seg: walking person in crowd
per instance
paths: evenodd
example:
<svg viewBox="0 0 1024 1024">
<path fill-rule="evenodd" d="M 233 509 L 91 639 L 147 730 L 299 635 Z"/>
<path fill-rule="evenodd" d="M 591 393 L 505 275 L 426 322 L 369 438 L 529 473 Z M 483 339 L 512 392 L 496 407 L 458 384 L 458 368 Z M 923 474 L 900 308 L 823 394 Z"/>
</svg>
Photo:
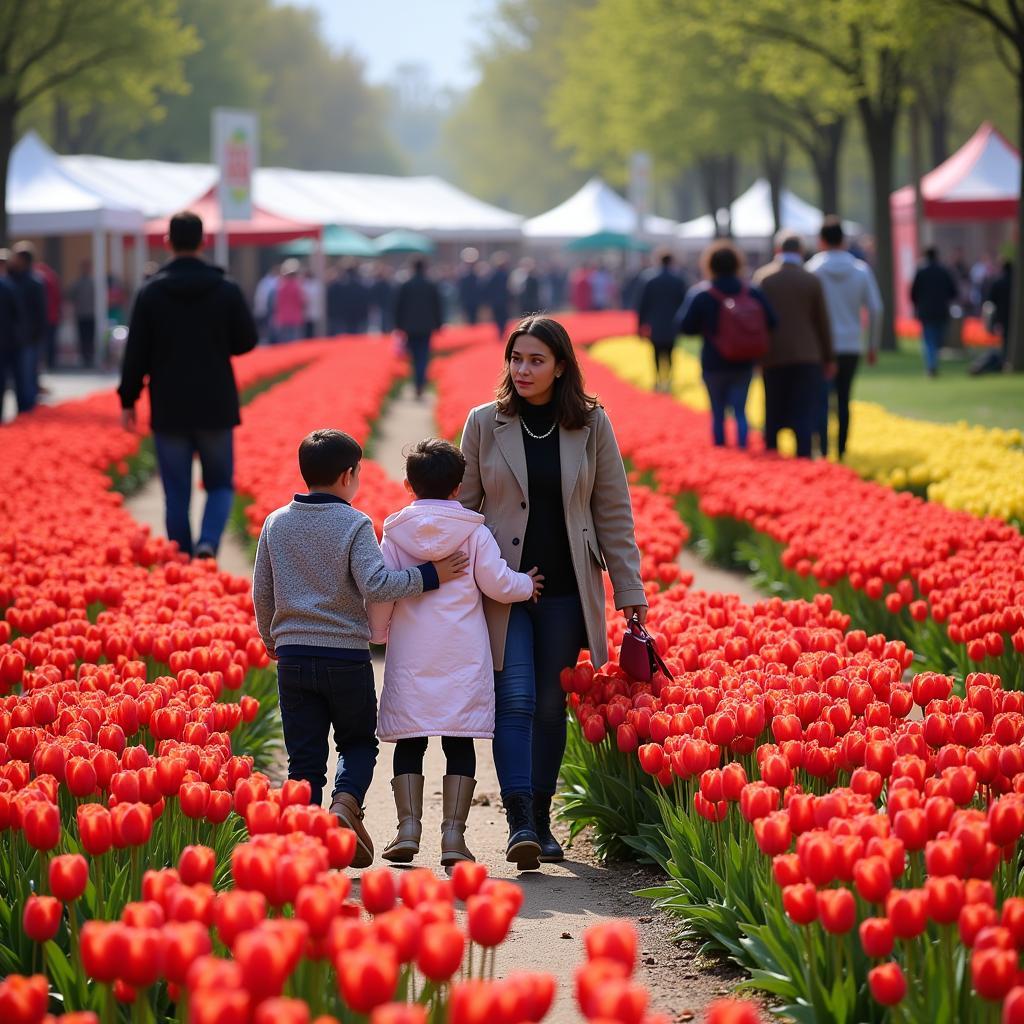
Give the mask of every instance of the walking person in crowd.
<svg viewBox="0 0 1024 1024">
<path fill-rule="evenodd" d="M 516 297 L 520 316 L 538 312 L 542 308 L 541 295 L 541 282 L 536 270 L 535 262 L 532 258 L 524 257 L 512 275 L 512 289 Z"/>
<path fill-rule="evenodd" d="M 823 288 L 819 280 L 803 267 L 803 241 L 794 232 L 781 232 L 776 240 L 776 259 L 755 273 L 753 283 L 759 287 L 773 310 L 777 321 L 772 333 L 769 350 L 763 361 L 765 408 L 763 437 L 767 451 L 776 451 L 779 430 L 789 426 L 795 434 L 797 457 L 811 458 L 812 439 L 819 412 L 823 381 L 835 375 L 835 359 Z"/>
<path fill-rule="evenodd" d="M 274 343 L 272 316 L 276 290 L 279 279 L 279 265 L 273 264 L 259 280 L 254 291 L 253 304 L 253 313 L 259 332 L 261 341 L 270 344 Z"/>
<path fill-rule="evenodd" d="M 22 368 L 23 386 L 28 407 L 24 411 L 30 411 L 37 403 L 39 395 L 39 359 L 45 345 L 47 328 L 46 291 L 43 281 L 34 271 L 34 248 L 29 242 L 19 242 L 14 245 L 9 268 L 9 279 L 19 293 L 24 317 L 23 344 L 19 351 Z"/>
<path fill-rule="evenodd" d="M 413 263 L 413 274 L 399 287 L 396 297 L 394 315 L 394 328 L 405 336 L 405 343 L 412 362 L 416 397 L 421 398 L 425 390 L 432 334 L 443 326 L 444 320 L 441 294 L 436 284 L 427 276 L 425 259 L 417 258 Z"/>
<path fill-rule="evenodd" d="M 35 268 L 44 285 L 46 298 L 46 327 L 41 362 L 50 371 L 57 368 L 57 348 L 59 328 L 62 320 L 62 293 L 60 277 L 54 269 L 44 262 L 36 261 Z"/>
<path fill-rule="evenodd" d="M 592 269 L 589 263 L 584 262 L 573 271 L 570 278 L 570 293 L 571 303 L 575 310 L 583 312 L 593 310 Z"/>
<path fill-rule="evenodd" d="M 590 276 L 591 308 L 595 310 L 606 310 L 615 307 L 615 280 L 610 270 L 603 263 L 598 263 L 593 269 Z"/>
<path fill-rule="evenodd" d="M 833 346 L 836 353 L 836 373 L 833 381 L 836 398 L 838 428 L 837 449 L 839 460 L 845 456 L 850 424 L 849 406 L 853 381 L 865 343 L 862 316 L 866 312 L 868 321 L 867 340 L 867 360 L 870 366 L 876 362 L 882 323 L 882 301 L 874 275 L 867 263 L 857 258 L 846 249 L 842 224 L 837 216 L 825 217 L 820 233 L 821 251 L 807 263 L 806 269 L 817 276 L 823 287 L 831 326 Z M 816 428 L 821 455 L 828 456 L 828 412 L 830 387 L 828 381 L 823 385 Z"/>
<path fill-rule="evenodd" d="M 325 297 L 323 283 L 311 267 L 307 267 L 301 278 L 301 283 L 304 295 L 304 313 L 305 317 L 304 332 L 304 337 L 311 338 L 318 333 Z"/>
<path fill-rule="evenodd" d="M 79 276 L 70 288 L 70 296 L 75 316 L 78 346 L 81 365 L 86 368 L 94 366 L 96 325 L 95 314 L 95 289 L 91 261 L 83 260 L 80 265 Z"/>
<path fill-rule="evenodd" d="M 475 859 L 464 838 L 476 780 L 474 738 L 494 738 L 494 677 L 482 596 L 504 604 L 539 598 L 544 583 L 535 566 L 528 574 L 511 571 L 481 513 L 463 507 L 458 498 L 466 467 L 464 454 L 448 441 L 432 438 L 419 442 L 406 458 L 406 488 L 414 499 L 411 505 L 387 518 L 381 546 L 386 567 L 395 571 L 464 551 L 470 557 L 466 576 L 436 593 L 368 607 L 372 642 L 388 644 L 379 717 L 378 738 L 395 743 L 392 786 L 398 813 L 398 834 L 381 855 L 388 861 L 407 864 L 419 851 L 423 809 L 423 761 L 430 736 L 440 736 L 447 768 L 442 784 L 441 864 Z"/>
<path fill-rule="evenodd" d="M 327 306 L 328 334 L 332 336 L 343 334 L 365 334 L 368 328 L 370 308 L 370 294 L 369 289 L 362 279 L 357 265 L 352 261 L 343 266 L 328 284 L 326 298 Z"/>
<path fill-rule="evenodd" d="M 280 279 L 275 290 L 272 316 L 274 341 L 278 344 L 292 342 L 302 338 L 306 327 L 307 298 L 301 277 L 301 265 L 298 259 L 290 258 L 282 262 Z"/>
<path fill-rule="evenodd" d="M 685 280 L 673 270 L 673 257 L 671 252 L 665 251 L 659 254 L 656 267 L 646 270 L 635 288 L 637 298 L 636 305 L 638 324 L 638 334 L 648 339 L 652 345 L 655 367 L 655 391 L 672 392 L 672 358 L 677 336 L 675 318 L 686 297 L 687 289 Z"/>
<path fill-rule="evenodd" d="M 394 302 L 395 290 L 392 281 L 391 268 L 382 261 L 377 263 L 373 270 L 372 277 L 372 282 L 369 287 L 370 308 L 376 311 L 379 332 L 386 334 L 390 333 L 394 328 Z"/>
<path fill-rule="evenodd" d="M 975 364 L 979 369 L 972 368 L 972 374 L 991 371 L 998 372 L 1006 367 L 1009 359 L 1009 340 L 1013 266 L 1011 260 L 1006 260 L 1002 266 L 1001 273 L 990 283 L 985 304 L 990 310 L 989 321 L 989 330 L 1001 338 L 1001 348 L 991 355 Z"/>
<path fill-rule="evenodd" d="M 484 299 L 490 310 L 491 317 L 495 325 L 499 341 L 504 339 L 505 326 L 509 318 L 509 303 L 510 299 L 508 257 L 503 251 L 496 252 L 491 261 L 491 268 L 484 290 Z"/>
<path fill-rule="evenodd" d="M 119 390 L 124 428 L 135 431 L 137 424 L 135 405 L 148 379 L 153 434 L 158 464 L 165 493 L 167 535 L 185 554 L 214 559 L 233 504 L 233 430 L 240 422 L 239 398 L 230 358 L 250 351 L 257 343 L 257 328 L 240 289 L 222 270 L 202 260 L 203 223 L 195 213 L 185 211 L 171 217 L 167 239 L 174 258 L 138 292 L 132 313 Z M 194 547 L 189 517 L 194 455 L 199 457 L 207 497 L 198 541 Z"/>
<path fill-rule="evenodd" d="M 24 364 L 21 355 L 24 339 L 25 316 L 20 296 L 9 276 L 10 251 L 6 249 L 0 249 L 0 422 L 3 422 L 3 409 L 6 392 L 10 387 L 14 394 L 18 413 L 28 412 L 31 407 L 28 396 L 30 389 L 26 387 L 24 376 Z"/>
<path fill-rule="evenodd" d="M 948 330 L 951 303 L 958 298 L 957 284 L 949 270 L 939 260 L 938 248 L 931 246 L 924 251 L 924 263 L 918 268 L 910 289 L 910 297 L 922 330 L 922 349 L 926 372 L 929 377 L 937 377 L 939 354 Z"/>
<path fill-rule="evenodd" d="M 608 660 L 604 570 L 611 574 L 615 607 L 643 622 L 647 609 L 625 470 L 610 420 L 596 398 L 588 395 L 570 338 L 560 322 L 535 315 L 519 322 L 505 343 L 503 376 L 494 401 L 471 410 L 461 437 L 467 468 L 459 497 L 465 507 L 482 512 L 504 558 L 513 570 L 540 565 L 545 589 L 538 603 L 508 605 L 485 598 L 484 605 L 495 672 L 496 715 L 493 754 L 509 828 L 507 859 L 524 869 L 563 859 L 561 847 L 550 831 L 550 804 L 555 791 L 566 740 L 565 694 L 560 685 L 560 670 L 575 663 L 584 646 L 598 669 Z"/>
<path fill-rule="evenodd" d="M 478 319 L 482 296 L 482 286 L 478 271 L 479 251 L 474 247 L 465 247 L 460 254 L 460 265 L 457 280 L 457 291 L 459 304 L 463 319 L 466 324 L 476 324 Z"/>
<path fill-rule="evenodd" d="M 313 805 L 320 806 L 327 778 L 328 736 L 333 727 L 339 762 L 332 790 L 331 812 L 356 835 L 355 867 L 368 867 L 374 856 L 373 843 L 362 822 L 362 806 L 372 778 L 378 752 L 376 696 L 369 649 L 370 630 L 366 603 L 392 601 L 425 593 L 465 573 L 468 557 L 463 553 L 393 571 L 386 569 L 370 518 L 350 505 L 358 491 L 362 449 L 352 437 L 336 429 L 315 430 L 302 440 L 298 453 L 299 470 L 308 490 L 268 516 L 261 531 L 254 563 L 252 593 L 257 626 L 269 655 L 277 660 L 279 704 L 287 754 L 289 778 L 308 781 Z"/>
<path fill-rule="evenodd" d="M 746 449 L 748 438 L 746 402 L 755 364 L 768 352 L 770 330 L 776 323 L 772 309 L 759 289 L 747 285 L 740 278 L 743 262 L 741 253 L 733 243 L 723 240 L 712 243 L 703 253 L 701 263 L 706 279 L 690 289 L 677 315 L 676 334 L 702 337 L 701 358 L 702 374 L 711 406 L 713 443 L 720 448 L 726 444 L 725 419 L 730 409 L 736 422 L 737 447 Z"/>
</svg>

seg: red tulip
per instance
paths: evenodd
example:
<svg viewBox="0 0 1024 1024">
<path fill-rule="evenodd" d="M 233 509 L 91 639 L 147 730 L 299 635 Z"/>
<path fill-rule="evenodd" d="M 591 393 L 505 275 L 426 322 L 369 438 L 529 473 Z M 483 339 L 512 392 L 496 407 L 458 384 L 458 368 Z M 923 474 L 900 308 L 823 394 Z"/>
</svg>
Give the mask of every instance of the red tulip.
<svg viewBox="0 0 1024 1024">
<path fill-rule="evenodd" d="M 505 901 L 488 896 L 478 895 L 469 898 L 467 905 L 468 929 L 471 940 L 484 947 L 493 947 L 503 942 L 507 936 L 516 912 L 514 907 Z"/>
<path fill-rule="evenodd" d="M 965 888 L 962 881 L 954 876 L 929 876 L 925 881 L 925 891 L 927 895 L 928 913 L 932 920 L 940 924 L 951 924 L 958 921 L 965 897 Z"/>
<path fill-rule="evenodd" d="M 370 1024 L 427 1024 L 427 1008 L 418 1004 L 398 1003 L 385 1003 L 377 1006 L 371 1011 Z M 459 991 L 471 982 L 453 986 L 449 999 L 449 1024 L 477 1024 L 478 1018 L 461 1016 L 456 1009 L 456 1003 L 460 1000 Z M 479 1024 L 486 1024 L 485 1017 Z"/>
<path fill-rule="evenodd" d="M 35 942 L 42 943 L 52 940 L 56 935 L 59 928 L 63 911 L 63 906 L 59 899 L 52 896 L 42 896 L 33 894 L 29 896 L 25 903 L 22 921 L 23 929 L 27 937 Z"/>
<path fill-rule="evenodd" d="M 310 1018 L 310 1009 L 308 1004 L 300 999 L 279 997 L 266 1000 L 257 1007 L 253 1019 L 253 1024 L 309 1024 Z"/>
<path fill-rule="evenodd" d="M 857 861 L 854 867 L 854 879 L 858 893 L 862 899 L 870 903 L 882 903 L 894 885 L 888 861 L 883 857 L 875 855 Z"/>
<path fill-rule="evenodd" d="M 823 928 L 832 934 L 844 934 L 852 929 L 856 921 L 856 906 L 854 896 L 847 888 L 823 890 L 817 893 L 817 914 Z"/>
<path fill-rule="evenodd" d="M 899 964 L 890 962 L 871 969 L 868 973 L 868 981 L 870 992 L 875 1001 L 884 1006 L 890 1006 L 898 1004 L 905 996 L 907 987 L 905 978 Z"/>
<path fill-rule="evenodd" d="M 336 959 L 336 965 L 339 990 L 347 1005 L 358 1013 L 368 1014 L 377 1007 L 390 1001 L 394 995 L 398 979 L 398 964 L 391 950 L 386 946 L 368 943 L 356 949 L 348 952 Z M 433 928 L 448 927 L 435 924 Z M 437 977 L 430 980 L 448 980 Z M 458 967 L 457 963 L 451 973 Z"/>
<path fill-rule="evenodd" d="M 88 865 L 84 857 L 78 854 L 67 854 L 52 858 L 49 863 L 49 889 L 52 894 L 65 903 L 75 902 L 85 890 L 88 880 Z"/>
<path fill-rule="evenodd" d="M 397 893 L 394 875 L 389 868 L 383 867 L 364 871 L 361 876 L 360 883 L 361 900 L 366 910 L 372 914 L 382 913 L 390 910 L 394 907 L 397 900 Z"/>
<path fill-rule="evenodd" d="M 427 925 L 422 931 L 417 959 L 417 965 L 422 974 L 431 981 L 441 982 L 449 980 L 461 964 L 464 948 L 464 938 L 462 932 L 452 924 L 441 923 Z"/>
<path fill-rule="evenodd" d="M 199 883 L 212 884 L 216 863 L 216 854 L 210 847 L 189 845 L 184 848 L 179 856 L 178 869 L 181 880 L 185 885 L 193 885 Z"/>
<path fill-rule="evenodd" d="M 633 972 L 636 960 L 638 940 L 636 930 L 630 922 L 623 920 L 615 920 L 589 927 L 584 934 L 584 943 L 588 959 L 608 959 L 622 963 L 629 974 Z"/>
<path fill-rule="evenodd" d="M 869 957 L 877 959 L 886 957 L 891 954 L 894 943 L 894 934 L 891 922 L 886 918 L 879 918 L 867 918 L 860 924 L 859 933 L 862 946 L 865 952 Z"/>
<path fill-rule="evenodd" d="M 897 937 L 905 939 L 914 938 L 924 930 L 927 922 L 927 913 L 928 901 L 924 889 L 893 889 L 889 894 L 886 901 L 886 913 L 892 924 Z"/>
<path fill-rule="evenodd" d="M 746 1001 L 730 999 L 720 999 L 709 1004 L 705 1018 L 705 1024 L 760 1024 L 761 1017 L 755 1004 Z"/>
<path fill-rule="evenodd" d="M 163 926 L 163 972 L 168 981 L 177 984 L 184 984 L 190 967 L 199 957 L 210 953 L 212 946 L 208 927 L 197 921 L 172 921 Z"/>
<path fill-rule="evenodd" d="M 453 889 L 457 898 L 465 902 L 469 897 L 476 894 L 486 879 L 488 874 L 486 866 L 470 861 L 460 861 L 453 868 L 451 878 Z"/>
<path fill-rule="evenodd" d="M 817 890 L 812 882 L 788 885 L 782 891 L 783 905 L 786 913 L 796 924 L 807 925 L 816 919 L 818 913 L 817 898 Z"/>
<path fill-rule="evenodd" d="M 61 832 L 60 814 L 56 805 L 45 800 L 35 800 L 23 808 L 21 816 L 22 827 L 26 841 L 36 850 L 45 851 L 52 849 L 58 844 Z"/>
<path fill-rule="evenodd" d="M 10 974 L 0 982 L 0 1019 L 11 1024 L 38 1024 L 45 1016 L 49 999 L 49 984 L 45 975 L 34 975 L 27 977 L 15 974 Z"/>
<path fill-rule="evenodd" d="M 1018 951 L 995 948 L 974 949 L 971 958 L 971 971 L 972 983 L 978 995 L 985 999 L 993 1001 L 1001 1001 L 1016 983 L 1018 974 Z"/>
</svg>

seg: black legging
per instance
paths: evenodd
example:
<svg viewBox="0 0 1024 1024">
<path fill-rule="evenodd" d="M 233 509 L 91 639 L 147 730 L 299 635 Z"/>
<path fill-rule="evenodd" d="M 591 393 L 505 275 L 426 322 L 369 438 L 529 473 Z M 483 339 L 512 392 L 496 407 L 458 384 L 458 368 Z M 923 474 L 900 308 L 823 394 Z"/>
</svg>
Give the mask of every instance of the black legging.
<svg viewBox="0 0 1024 1024">
<path fill-rule="evenodd" d="M 849 406 L 853 380 L 859 361 L 859 354 L 840 353 L 837 357 L 837 368 L 834 383 L 835 390 L 838 433 L 838 455 L 841 460 L 846 450 L 850 419 Z M 825 457 L 828 453 L 828 423 L 829 389 L 826 384 L 824 392 L 823 410 L 817 433 L 819 437 L 819 449 Z"/>
<path fill-rule="evenodd" d="M 666 384 L 671 387 L 672 379 L 672 367 L 674 343 L 662 344 L 652 342 L 655 366 L 656 385 Z"/>
<path fill-rule="evenodd" d="M 446 774 L 457 775 L 475 778 L 476 761 L 474 742 L 471 737 L 457 737 L 443 736 L 440 741 L 446 758 Z M 428 737 L 403 738 L 396 743 L 393 760 L 393 772 L 396 777 L 405 774 L 421 775 L 423 771 L 423 762 L 428 744 Z"/>
</svg>

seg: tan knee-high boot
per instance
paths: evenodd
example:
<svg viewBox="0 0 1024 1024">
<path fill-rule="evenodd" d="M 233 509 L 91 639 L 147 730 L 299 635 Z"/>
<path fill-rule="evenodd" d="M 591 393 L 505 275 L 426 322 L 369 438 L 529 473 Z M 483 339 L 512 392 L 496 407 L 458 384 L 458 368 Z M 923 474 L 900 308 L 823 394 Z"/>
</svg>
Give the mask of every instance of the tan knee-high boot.
<svg viewBox="0 0 1024 1024">
<path fill-rule="evenodd" d="M 466 776 L 446 775 L 443 779 L 443 819 L 441 827 L 441 864 L 447 866 L 452 865 L 460 861 L 474 861 L 475 858 L 467 846 L 464 837 L 468 816 L 476 783 L 475 779 Z"/>
<path fill-rule="evenodd" d="M 382 858 L 395 863 L 408 863 L 418 853 L 422 829 L 422 815 L 424 780 L 423 775 L 405 774 L 393 778 L 392 784 L 398 816 L 398 831 L 395 838 L 382 853 Z"/>
</svg>

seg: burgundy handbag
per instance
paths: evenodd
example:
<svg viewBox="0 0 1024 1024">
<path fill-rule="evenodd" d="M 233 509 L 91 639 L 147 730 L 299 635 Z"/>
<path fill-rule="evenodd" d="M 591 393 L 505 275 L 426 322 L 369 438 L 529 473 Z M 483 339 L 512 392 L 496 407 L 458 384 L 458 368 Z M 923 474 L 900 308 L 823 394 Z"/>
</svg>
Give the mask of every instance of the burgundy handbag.
<svg viewBox="0 0 1024 1024">
<path fill-rule="evenodd" d="M 655 672 L 659 669 L 669 680 L 674 678 L 656 649 L 655 641 L 635 615 L 629 621 L 627 630 L 623 637 L 619 657 L 619 666 L 635 681 L 650 682 Z"/>
</svg>

